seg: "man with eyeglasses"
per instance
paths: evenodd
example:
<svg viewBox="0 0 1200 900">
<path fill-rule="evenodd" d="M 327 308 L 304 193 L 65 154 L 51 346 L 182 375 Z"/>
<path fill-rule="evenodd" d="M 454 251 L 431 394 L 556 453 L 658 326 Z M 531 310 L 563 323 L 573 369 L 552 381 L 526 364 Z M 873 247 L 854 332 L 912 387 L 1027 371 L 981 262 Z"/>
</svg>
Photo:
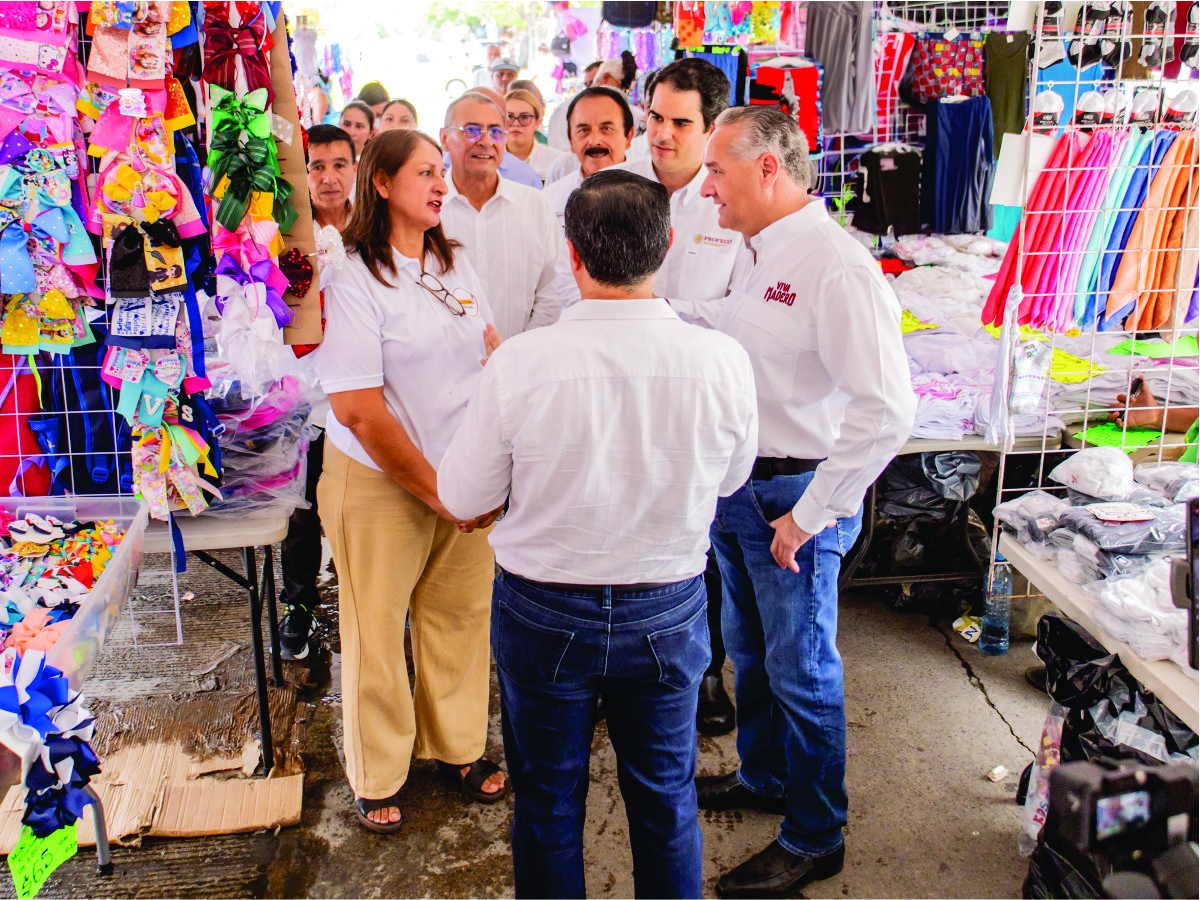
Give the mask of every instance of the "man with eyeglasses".
<svg viewBox="0 0 1200 900">
<path fill-rule="evenodd" d="M 554 291 L 554 266 L 559 237 L 551 209 L 539 192 L 501 177 L 498 170 L 504 157 L 506 112 L 486 95 L 470 91 L 450 104 L 440 134 L 442 146 L 451 159 L 448 188 L 441 211 L 442 226 L 447 236 L 461 242 L 467 256 L 482 281 L 494 315 L 494 324 L 503 339 L 556 321 L 562 306 Z"/>
</svg>

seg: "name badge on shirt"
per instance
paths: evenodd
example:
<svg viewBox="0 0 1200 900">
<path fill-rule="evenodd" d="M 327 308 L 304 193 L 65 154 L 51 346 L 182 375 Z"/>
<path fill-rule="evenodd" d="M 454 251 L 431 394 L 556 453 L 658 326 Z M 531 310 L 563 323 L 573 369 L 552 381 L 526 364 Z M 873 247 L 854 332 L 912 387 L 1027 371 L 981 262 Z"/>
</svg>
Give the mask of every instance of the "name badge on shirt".
<svg viewBox="0 0 1200 900">
<path fill-rule="evenodd" d="M 479 306 L 475 298 L 464 291 L 456 295 L 456 297 L 462 306 L 467 317 L 478 318 L 479 314 Z"/>
</svg>

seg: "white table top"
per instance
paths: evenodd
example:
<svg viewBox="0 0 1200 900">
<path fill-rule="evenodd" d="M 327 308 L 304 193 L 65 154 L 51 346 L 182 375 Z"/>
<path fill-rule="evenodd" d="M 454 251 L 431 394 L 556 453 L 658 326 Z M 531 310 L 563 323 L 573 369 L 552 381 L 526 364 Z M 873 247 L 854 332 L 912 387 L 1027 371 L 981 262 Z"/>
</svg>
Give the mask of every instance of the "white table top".
<svg viewBox="0 0 1200 900">
<path fill-rule="evenodd" d="M 285 512 L 269 516 L 202 516 L 176 515 L 175 520 L 179 526 L 187 550 L 210 550 L 269 545 L 280 541 L 287 535 L 289 516 Z M 152 519 L 145 535 L 144 553 L 168 553 L 173 548 L 168 523 Z"/>
<path fill-rule="evenodd" d="M 1035 557 L 1014 538 L 1001 534 L 998 549 L 1020 572 L 1064 613 L 1084 628 L 1109 651 L 1118 654 L 1121 661 L 1135 678 L 1151 691 L 1195 732 L 1200 732 L 1200 713 L 1197 708 L 1200 691 L 1197 681 L 1188 676 L 1176 663 L 1168 660 L 1146 661 L 1125 644 L 1112 637 L 1092 616 L 1093 602 L 1078 585 L 1066 579 L 1052 562 Z"/>
</svg>

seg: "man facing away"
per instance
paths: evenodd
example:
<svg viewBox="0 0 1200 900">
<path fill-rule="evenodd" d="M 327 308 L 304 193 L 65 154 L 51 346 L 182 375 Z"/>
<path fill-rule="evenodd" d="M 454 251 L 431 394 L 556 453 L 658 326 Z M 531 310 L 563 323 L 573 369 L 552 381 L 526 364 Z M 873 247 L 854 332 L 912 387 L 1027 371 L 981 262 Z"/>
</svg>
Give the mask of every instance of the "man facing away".
<svg viewBox="0 0 1200 900">
<path fill-rule="evenodd" d="M 755 455 L 757 426 L 752 372 L 744 351 L 725 335 L 683 323 L 651 287 L 670 244 L 670 212 L 665 188 L 635 174 L 609 169 L 587 178 L 567 203 L 565 218 L 574 274 L 585 299 L 565 312 L 557 324 L 515 337 L 498 348 L 487 363 L 481 385 L 439 469 L 439 497 L 455 515 L 509 500 L 508 512 L 490 537 L 499 567 L 493 594 L 492 641 L 500 680 L 505 753 L 516 796 L 511 840 L 518 897 L 584 897 L 582 846 L 589 757 L 599 698 L 604 700 L 630 831 L 638 897 L 696 897 L 701 891 L 701 841 L 694 788 L 697 687 L 710 657 L 703 577 L 709 526 L 718 498 L 743 484 Z"/>
<path fill-rule="evenodd" d="M 722 626 L 736 678 L 739 768 L 727 775 L 698 778 L 699 806 L 711 809 L 749 807 L 785 813 L 779 839 L 719 879 L 716 889 L 721 896 L 786 896 L 806 882 L 840 873 L 844 855 L 846 736 L 842 666 L 836 643 L 837 581 L 841 560 L 859 533 L 864 493 L 908 437 L 915 409 L 901 337 L 899 307 L 875 260 L 806 195 L 811 178 L 806 139 L 791 117 L 768 107 L 741 107 L 723 112 L 706 150 L 704 196 L 714 199 L 722 226 L 742 233 L 754 254 L 754 267 L 733 289 L 717 325 L 746 348 L 754 365 L 760 422 L 758 457 L 749 482 L 719 503 L 711 534 L 725 590 Z"/>
</svg>

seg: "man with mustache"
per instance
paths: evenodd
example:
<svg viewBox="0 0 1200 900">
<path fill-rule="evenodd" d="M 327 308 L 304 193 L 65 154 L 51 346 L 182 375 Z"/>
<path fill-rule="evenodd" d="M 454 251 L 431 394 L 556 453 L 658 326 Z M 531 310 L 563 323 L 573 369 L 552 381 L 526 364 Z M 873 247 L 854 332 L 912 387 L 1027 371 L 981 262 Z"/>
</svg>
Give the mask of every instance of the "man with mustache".
<svg viewBox="0 0 1200 900">
<path fill-rule="evenodd" d="M 578 159 L 579 167 L 572 173 L 547 186 L 543 192 L 559 225 L 560 235 L 564 233 L 564 211 L 570 194 L 581 185 L 583 178 L 603 169 L 624 161 L 634 130 L 632 113 L 623 95 L 611 87 L 589 87 L 573 98 L 566 111 L 572 153 Z M 579 300 L 579 289 L 572 273 L 566 239 L 560 242 L 555 267 L 555 294 L 566 306 Z"/>
<path fill-rule="evenodd" d="M 446 236 L 462 243 L 465 254 L 483 282 L 495 319 L 494 324 L 503 339 L 557 320 L 561 307 L 553 292 L 554 266 L 559 239 L 552 214 L 540 192 L 502 177 L 499 172 L 505 149 L 507 113 L 488 96 L 480 92 L 468 92 L 450 104 L 440 134 L 441 144 L 451 160 L 451 170 L 446 180 L 449 188 L 441 208 L 441 222 Z"/>
</svg>

